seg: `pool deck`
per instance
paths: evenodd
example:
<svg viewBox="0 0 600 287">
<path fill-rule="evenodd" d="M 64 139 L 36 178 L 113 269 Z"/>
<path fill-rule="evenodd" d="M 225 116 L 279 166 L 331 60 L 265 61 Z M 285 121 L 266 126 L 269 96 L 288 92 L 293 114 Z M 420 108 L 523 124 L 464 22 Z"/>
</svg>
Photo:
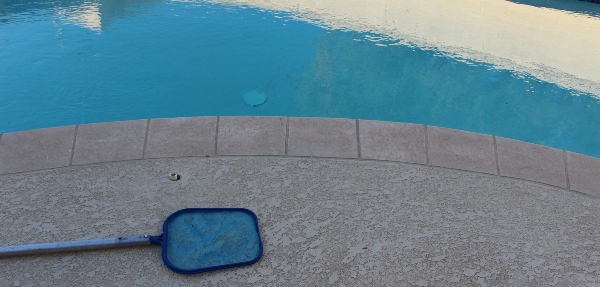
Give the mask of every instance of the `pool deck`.
<svg viewBox="0 0 600 287">
<path fill-rule="evenodd" d="M 528 180 L 600 197 L 600 159 L 557 149 L 499 137 L 431 126 L 403 123 L 346 119 L 278 117 L 192 117 L 187 118 L 153 119 L 78 125 L 10 133 L 0 135 L 0 174 L 7 174 L 70 166 L 78 166 L 117 161 L 173 157 L 256 156 L 310 157 L 392 161 L 434 166 Z"/>
<path fill-rule="evenodd" d="M 162 265 L 158 247 L 146 247 L 1 259 L 0 281 L 16 286 L 146 285 L 153 286 L 233 286 L 284 285 L 387 286 L 397 285 L 516 286 L 587 286 L 600 283 L 600 228 L 600 159 L 546 147 L 493 136 L 415 124 L 324 118 L 252 117 L 194 117 L 88 124 L 3 134 L 0 139 L 0 203 L 1 245 L 13 245 L 160 233 L 161 224 L 168 214 L 185 207 L 246 207 L 257 213 L 265 250 L 262 260 L 251 266 L 190 276 L 174 274 Z M 180 181 L 170 181 L 167 176 L 171 171 L 183 175 Z"/>
</svg>

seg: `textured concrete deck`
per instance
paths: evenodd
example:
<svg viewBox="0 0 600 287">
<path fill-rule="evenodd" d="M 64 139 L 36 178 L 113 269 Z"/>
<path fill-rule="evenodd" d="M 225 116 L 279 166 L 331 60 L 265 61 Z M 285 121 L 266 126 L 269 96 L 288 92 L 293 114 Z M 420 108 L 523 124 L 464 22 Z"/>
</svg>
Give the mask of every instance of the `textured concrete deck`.
<svg viewBox="0 0 600 287">
<path fill-rule="evenodd" d="M 138 160 L 70 167 L 0 176 L 0 220 L 3 230 L 0 241 L 10 245 L 159 233 L 162 222 L 168 214 L 185 207 L 244 207 L 252 209 L 258 215 L 266 252 L 260 262 L 250 266 L 196 275 L 179 275 L 168 270 L 161 261 L 158 247 L 142 247 L 113 250 L 0 259 L 0 281 L 5 286 L 322 286 L 590 286 L 600 283 L 600 228 L 600 199 L 542 184 L 492 175 L 414 164 L 366 160 L 281 157 L 241 157 L 233 156 Z M 178 171 L 184 177 L 178 182 L 168 181 L 166 174 Z"/>
<path fill-rule="evenodd" d="M 257 213 L 265 247 L 263 259 L 253 266 L 189 276 L 174 274 L 162 265 L 158 247 L 151 247 L 0 259 L 0 281 L 15 286 L 104 286 L 108 285 L 187 286 L 277 285 L 308 286 L 406 285 L 425 286 L 589 286 L 600 283 L 600 197 L 600 159 L 503 138 L 421 125 L 356 120 L 272 117 L 205 117 L 145 120 L 72 126 L 5 134 L 0 136 L 0 242 L 1 246 L 160 233 L 161 224 L 168 214 L 185 207 L 246 207 Z M 184 177 L 178 182 L 169 181 L 166 174 L 177 171 Z"/>
</svg>

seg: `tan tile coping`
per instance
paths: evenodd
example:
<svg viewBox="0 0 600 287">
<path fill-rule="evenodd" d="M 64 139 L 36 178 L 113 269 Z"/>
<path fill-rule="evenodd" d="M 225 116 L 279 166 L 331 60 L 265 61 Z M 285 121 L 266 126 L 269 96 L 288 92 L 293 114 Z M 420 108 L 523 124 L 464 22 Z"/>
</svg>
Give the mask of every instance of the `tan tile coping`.
<svg viewBox="0 0 600 287">
<path fill-rule="evenodd" d="M 113 122 L 51 128 L 0 134 L 0 175 L 60 167 L 116 161 L 169 157 L 246 155 L 251 156 L 284 156 L 317 157 L 393 161 L 456 169 L 521 179 L 537 182 L 600 197 L 600 159 L 544 146 L 482 134 L 437 127 L 407 123 L 329 118 L 271 117 L 190 117 Z"/>
</svg>

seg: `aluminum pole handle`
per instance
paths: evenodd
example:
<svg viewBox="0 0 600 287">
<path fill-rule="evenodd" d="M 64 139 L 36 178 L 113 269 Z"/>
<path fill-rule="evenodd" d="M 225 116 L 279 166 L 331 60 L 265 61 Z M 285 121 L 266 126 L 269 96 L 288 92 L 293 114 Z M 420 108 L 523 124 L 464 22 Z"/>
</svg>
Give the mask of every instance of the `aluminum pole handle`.
<svg viewBox="0 0 600 287">
<path fill-rule="evenodd" d="M 114 248 L 123 247 L 128 247 L 150 245 L 150 236 L 146 235 L 140 236 L 124 237 L 100 239 L 73 241 L 37 244 L 14 246 L 0 247 L 0 258 L 12 256 L 33 255 L 42 254 L 64 252 L 71 252 Z"/>
</svg>

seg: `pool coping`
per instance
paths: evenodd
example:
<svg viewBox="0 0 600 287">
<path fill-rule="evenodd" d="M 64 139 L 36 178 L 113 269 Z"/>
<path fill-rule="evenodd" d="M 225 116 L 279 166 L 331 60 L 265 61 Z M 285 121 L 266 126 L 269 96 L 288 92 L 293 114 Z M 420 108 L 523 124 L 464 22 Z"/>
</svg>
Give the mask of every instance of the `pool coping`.
<svg viewBox="0 0 600 287">
<path fill-rule="evenodd" d="M 600 159 L 567 151 L 525 142 L 489 135 L 419 124 L 336 118 L 327 118 L 240 116 L 209 116 L 205 117 L 161 118 L 75 125 L 0 134 L 0 175 L 4 175 L 55 168 L 129 160 L 177 157 L 256 156 L 308 157 L 390 161 L 454 169 L 531 181 L 600 197 Z"/>
</svg>

